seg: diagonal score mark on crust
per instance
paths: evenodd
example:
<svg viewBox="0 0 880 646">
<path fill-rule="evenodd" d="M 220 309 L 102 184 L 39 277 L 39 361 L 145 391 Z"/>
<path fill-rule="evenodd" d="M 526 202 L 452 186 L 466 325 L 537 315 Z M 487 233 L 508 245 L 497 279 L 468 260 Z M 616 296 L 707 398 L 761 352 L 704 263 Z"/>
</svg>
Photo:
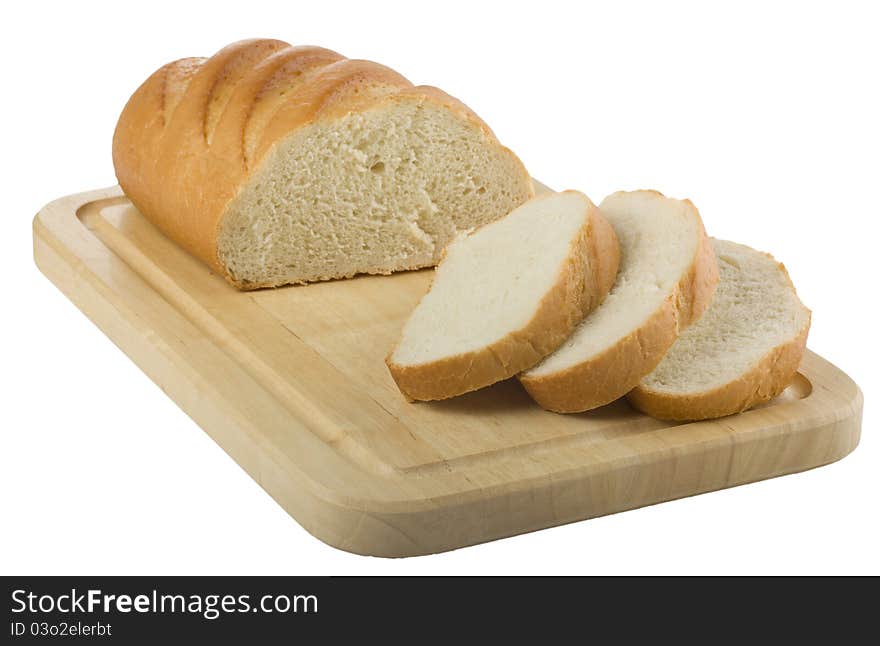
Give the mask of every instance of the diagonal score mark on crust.
<svg viewBox="0 0 880 646">
<path fill-rule="evenodd" d="M 172 62 L 163 67 L 160 102 L 161 108 L 161 125 L 164 129 L 170 124 L 190 83 L 207 59 L 202 57 L 189 57 Z"/>
<path fill-rule="evenodd" d="M 253 152 L 260 140 L 263 129 L 286 101 L 297 101 L 297 90 L 303 87 L 326 66 L 346 59 L 337 53 L 320 47 L 304 46 L 300 47 L 290 47 L 280 50 L 257 65 L 245 81 L 259 84 L 255 90 L 242 123 L 240 140 L 241 156 L 249 172 L 251 168 Z"/>
<path fill-rule="evenodd" d="M 216 127 L 220 122 L 223 113 L 234 93 L 237 85 L 261 62 L 273 53 L 288 46 L 283 41 L 267 40 L 257 40 L 233 44 L 228 50 L 222 50 L 218 55 L 221 59 L 222 66 L 216 71 L 210 88 L 206 95 L 203 110 L 203 134 L 205 142 L 210 145 L 213 140 Z"/>
<path fill-rule="evenodd" d="M 249 169 L 268 151 L 266 144 L 267 135 L 273 143 L 282 135 L 319 118 L 330 108 L 338 107 L 342 95 L 348 100 L 341 114 L 348 114 L 364 107 L 372 96 L 378 98 L 412 85 L 407 80 L 392 70 L 371 61 L 342 58 L 311 68 L 296 79 L 284 100 L 271 101 L 266 108 L 267 114 L 258 121 L 250 118 L 245 135 L 245 160 Z M 372 91 L 378 87 L 378 94 Z"/>
</svg>

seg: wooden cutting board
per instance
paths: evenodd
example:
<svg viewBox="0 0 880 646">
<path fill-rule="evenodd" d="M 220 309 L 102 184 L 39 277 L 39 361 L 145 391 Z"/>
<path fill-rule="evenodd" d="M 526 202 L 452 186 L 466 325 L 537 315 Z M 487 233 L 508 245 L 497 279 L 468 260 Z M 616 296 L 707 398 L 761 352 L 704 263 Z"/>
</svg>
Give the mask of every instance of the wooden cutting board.
<svg viewBox="0 0 880 646">
<path fill-rule="evenodd" d="M 391 557 L 432 553 L 808 469 L 841 459 L 856 447 L 860 434 L 862 394 L 852 380 L 830 363 L 808 351 L 796 380 L 783 395 L 759 409 L 713 421 L 675 425 L 645 417 L 621 401 L 589 413 L 563 416 L 547 412 L 534 405 L 515 379 L 445 402 L 409 404 L 397 390 L 383 362 L 404 321 L 429 284 L 430 270 L 241 293 L 161 235 L 115 187 L 66 197 L 47 205 L 34 219 L 35 260 L 42 271 L 307 530 L 330 545 L 352 552 Z"/>
</svg>

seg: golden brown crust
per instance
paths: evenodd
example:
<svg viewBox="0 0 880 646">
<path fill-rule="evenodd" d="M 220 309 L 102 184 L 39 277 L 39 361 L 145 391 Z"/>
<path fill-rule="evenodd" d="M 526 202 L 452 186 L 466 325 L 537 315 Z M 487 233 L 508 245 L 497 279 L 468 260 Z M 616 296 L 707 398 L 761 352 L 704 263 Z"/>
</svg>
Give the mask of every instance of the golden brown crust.
<svg viewBox="0 0 880 646">
<path fill-rule="evenodd" d="M 628 394 L 627 398 L 634 407 L 647 414 L 658 419 L 678 421 L 692 421 L 716 418 L 745 411 L 780 394 L 788 385 L 796 373 L 804 353 L 810 325 L 809 320 L 795 338 L 774 348 L 761 358 L 748 372 L 731 382 L 707 391 L 691 394 L 665 393 L 640 385 Z"/>
<path fill-rule="evenodd" d="M 611 286 L 619 261 L 619 246 L 613 229 L 589 199 L 583 227 L 572 241 L 568 258 L 555 284 L 540 302 L 535 315 L 525 327 L 480 350 L 452 356 L 439 361 L 416 365 L 401 365 L 392 361 L 393 350 L 385 361 L 400 390 L 410 400 L 439 400 L 470 392 L 513 376 L 532 366 L 559 347 L 588 312 L 601 303 Z M 533 199 L 544 199 L 550 195 L 544 195 Z"/>
<path fill-rule="evenodd" d="M 163 86 L 161 95 L 162 107 L 163 127 L 169 122 L 185 92 L 193 75 L 198 71 L 207 59 L 201 57 L 181 59 L 164 67 Z"/>
<path fill-rule="evenodd" d="M 675 308 L 678 317 L 677 324 L 677 334 L 698 320 L 710 305 L 719 281 L 719 270 L 717 261 L 711 241 L 706 232 L 697 209 L 690 200 L 684 200 L 698 215 L 701 234 L 700 242 L 694 262 L 690 266 L 687 273 L 679 284 L 675 294 L 676 301 Z"/>
<path fill-rule="evenodd" d="M 208 59 L 183 59 L 159 68 L 133 95 L 121 114 L 113 139 L 113 159 L 119 183 L 137 208 L 157 227 L 240 289 L 255 289 L 265 285 L 238 282 L 227 273 L 218 256 L 217 242 L 220 223 L 231 200 L 280 139 L 318 119 L 331 119 L 350 112 L 364 110 L 388 99 L 439 101 L 480 126 L 495 145 L 501 146 L 484 123 L 461 103 L 430 87 L 414 88 L 405 77 L 377 63 L 346 59 L 337 53 L 318 47 L 293 47 L 279 40 L 258 39 L 234 43 Z"/>
<path fill-rule="evenodd" d="M 588 243 L 590 247 L 587 258 L 590 263 L 590 279 L 594 284 L 587 290 L 590 300 L 587 304 L 586 311 L 577 321 L 578 324 L 587 313 L 599 306 L 604 300 L 613 286 L 618 272 L 620 260 L 620 246 L 616 233 L 606 218 L 602 215 L 600 210 L 588 200 L 590 211 L 590 232 L 588 236 Z"/>
<path fill-rule="evenodd" d="M 593 409 L 618 399 L 639 383 L 642 378 L 656 367 L 676 338 L 676 312 L 673 299 L 669 297 L 658 310 L 642 325 L 597 356 L 547 376 L 531 376 L 524 374 L 519 376 L 520 381 L 532 398 L 541 406 L 547 410 L 560 413 L 575 413 Z"/>
<path fill-rule="evenodd" d="M 658 419 L 677 421 L 694 421 L 721 417 L 745 411 L 782 393 L 796 374 L 804 353 L 811 322 L 811 312 L 808 316 L 804 327 L 793 339 L 772 349 L 757 362 L 754 367 L 733 381 L 713 389 L 687 395 L 662 392 L 640 384 L 627 394 L 628 401 L 639 410 Z M 762 254 L 775 262 L 794 292 L 795 287 L 785 266 L 768 253 Z"/>
<path fill-rule="evenodd" d="M 646 321 L 600 354 L 556 372 L 542 375 L 519 374 L 520 382 L 536 402 L 547 410 L 562 413 L 576 413 L 594 409 L 616 400 L 638 385 L 642 378 L 656 367 L 684 328 L 699 319 L 710 303 L 718 282 L 718 267 L 712 246 L 700 220 L 700 240 L 693 261 L 673 291 Z M 688 205 L 700 216 L 693 204 L 685 200 Z M 647 191 L 663 197 L 658 191 Z"/>
<path fill-rule="evenodd" d="M 215 234 L 224 209 L 244 178 L 244 167 L 213 154 L 208 138 L 217 113 L 227 104 L 231 90 L 246 73 L 264 59 L 287 45 L 277 40 L 249 40 L 231 44 L 183 74 L 174 75 L 183 67 L 179 62 L 161 69 L 136 91 L 123 110 L 114 135 L 113 158 L 118 179 L 129 198 L 148 219 L 179 244 L 221 273 L 223 269 L 217 257 Z"/>
</svg>

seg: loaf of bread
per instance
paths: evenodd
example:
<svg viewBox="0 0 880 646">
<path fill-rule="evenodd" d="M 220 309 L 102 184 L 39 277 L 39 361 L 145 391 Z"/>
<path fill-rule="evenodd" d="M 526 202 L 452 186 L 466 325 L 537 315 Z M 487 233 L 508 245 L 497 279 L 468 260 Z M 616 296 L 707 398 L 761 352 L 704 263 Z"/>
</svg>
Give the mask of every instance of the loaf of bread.
<svg viewBox="0 0 880 646">
<path fill-rule="evenodd" d="M 239 288 L 248 289 L 418 268 L 436 264 L 448 242 L 459 233 L 501 217 L 532 196 L 534 188 L 520 160 L 499 142 L 485 123 L 460 102 L 432 86 L 414 86 L 395 71 L 372 62 L 349 59 L 320 47 L 294 47 L 277 40 L 249 40 L 230 45 L 210 58 L 187 58 L 165 65 L 146 80 L 129 100 L 120 117 L 113 140 L 113 159 L 119 183 L 137 208 L 162 231 Z"/>
<path fill-rule="evenodd" d="M 521 382 L 536 402 L 548 410 L 565 413 L 581 412 L 602 406 L 623 396 L 655 368 L 682 330 L 700 317 L 710 302 L 718 281 L 716 260 L 698 211 L 690 201 L 668 198 L 655 191 L 617 192 L 604 200 L 599 208 L 614 229 L 620 242 L 621 254 L 620 270 L 615 283 L 604 303 L 586 318 L 560 348 L 537 365 L 519 376 Z"/>
<path fill-rule="evenodd" d="M 619 262 L 619 246 L 613 229 L 586 196 L 574 190 L 535 197 L 505 217 L 462 236 L 449 245 L 430 288 L 404 326 L 400 340 L 386 362 L 400 390 L 411 400 L 441 399 L 459 395 L 516 375 L 559 347 L 586 314 L 601 302 L 614 282 Z"/>
<path fill-rule="evenodd" d="M 701 319 L 682 333 L 657 367 L 627 396 L 634 406 L 654 417 L 681 421 L 714 418 L 740 412 L 780 394 L 794 377 L 803 355 L 811 320 L 811 312 L 800 302 L 786 269 L 771 256 L 732 242 L 712 240 L 720 269 L 720 281 L 712 302 Z"/>
</svg>

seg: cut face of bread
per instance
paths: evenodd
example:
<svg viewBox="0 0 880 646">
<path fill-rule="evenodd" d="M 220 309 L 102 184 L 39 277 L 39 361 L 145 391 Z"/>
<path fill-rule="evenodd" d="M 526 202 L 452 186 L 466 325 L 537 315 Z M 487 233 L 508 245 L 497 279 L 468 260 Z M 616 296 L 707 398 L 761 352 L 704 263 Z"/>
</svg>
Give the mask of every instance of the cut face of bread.
<svg viewBox="0 0 880 646">
<path fill-rule="evenodd" d="M 400 391 L 413 400 L 443 399 L 478 389 L 514 375 L 531 366 L 558 347 L 588 312 L 598 305 L 609 290 L 617 270 L 620 249 L 612 229 L 587 197 L 574 191 L 537 196 L 503 218 L 454 240 L 437 269 L 433 284 L 405 325 L 399 343 L 386 361 Z"/>
<path fill-rule="evenodd" d="M 712 303 L 702 318 L 682 334 L 658 366 L 629 396 L 630 401 L 642 411 L 659 418 L 677 420 L 695 420 L 712 418 L 740 412 L 780 394 L 793 378 L 804 352 L 811 316 L 810 312 L 800 301 L 784 267 L 769 255 L 732 242 L 713 240 L 720 270 L 720 282 Z"/>
<path fill-rule="evenodd" d="M 221 223 L 218 239 L 218 256 L 236 282 L 258 285 L 276 285 L 351 276 L 358 273 L 380 273 L 436 265 L 445 247 L 460 232 L 487 223 L 505 214 L 530 197 L 533 189 L 518 160 L 502 147 L 490 144 L 480 126 L 437 104 L 410 97 L 328 121 L 320 121 L 300 129 L 280 142 L 232 203 Z"/>
<path fill-rule="evenodd" d="M 590 313 L 558 350 L 518 378 L 533 398 L 545 409 L 566 413 L 586 411 L 614 401 L 625 394 L 656 366 L 683 328 L 699 317 L 708 305 L 718 280 L 717 265 L 698 211 L 690 201 L 670 199 L 655 191 L 616 192 L 604 200 L 599 208 L 616 232 L 621 251 L 620 269 L 615 283 L 601 307 Z"/>
</svg>

